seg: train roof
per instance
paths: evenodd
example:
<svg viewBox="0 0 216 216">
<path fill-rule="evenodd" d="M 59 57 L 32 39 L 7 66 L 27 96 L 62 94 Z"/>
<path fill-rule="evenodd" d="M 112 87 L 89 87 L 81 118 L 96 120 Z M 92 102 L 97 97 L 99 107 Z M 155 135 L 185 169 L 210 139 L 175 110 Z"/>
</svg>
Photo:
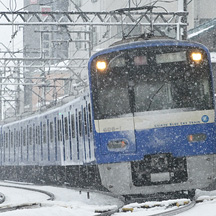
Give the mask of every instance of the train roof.
<svg viewBox="0 0 216 216">
<path fill-rule="evenodd" d="M 127 39 L 117 42 L 113 44 L 109 47 L 100 51 L 91 56 L 89 63 L 93 59 L 99 55 L 100 55 L 112 52 L 119 51 L 127 49 L 131 49 L 140 47 L 144 47 L 159 46 L 157 47 L 164 46 L 183 46 L 198 47 L 203 49 L 208 52 L 208 48 L 202 44 L 197 42 L 193 42 L 185 40 L 178 40 L 167 38 L 158 37 L 154 37 L 147 40 L 141 39 L 136 40 L 132 39 Z"/>
</svg>

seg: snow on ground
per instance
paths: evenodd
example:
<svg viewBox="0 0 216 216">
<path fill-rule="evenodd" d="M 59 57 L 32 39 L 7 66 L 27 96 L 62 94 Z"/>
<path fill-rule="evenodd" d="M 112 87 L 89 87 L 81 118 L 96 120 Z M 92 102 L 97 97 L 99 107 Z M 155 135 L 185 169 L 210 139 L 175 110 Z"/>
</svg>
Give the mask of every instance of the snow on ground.
<svg viewBox="0 0 216 216">
<path fill-rule="evenodd" d="M 11 188 L 4 188 L 0 187 L 0 192 L 4 193 L 5 195 L 10 194 L 10 198 L 6 202 L 5 204 L 17 204 L 19 199 L 19 203 L 26 202 L 25 194 L 30 201 L 37 201 L 43 203 L 41 208 L 19 210 L 2 213 L 1 212 L 1 216 L 61 216 L 91 216 L 96 215 L 95 210 L 113 209 L 114 208 L 121 203 L 118 199 L 108 196 L 104 194 L 97 194 L 90 191 L 90 199 L 87 198 L 87 193 L 85 192 L 80 193 L 80 192 L 76 190 L 58 187 L 44 186 L 38 186 L 30 185 L 24 187 L 28 187 L 39 188 L 37 189 L 48 191 L 54 194 L 56 199 L 53 201 L 47 201 L 47 196 L 43 194 L 38 194 L 34 192 L 29 196 L 30 192 L 25 192 L 14 189 L 13 193 Z M 171 200 L 160 202 L 148 202 L 144 204 L 151 207 L 156 206 L 152 208 L 140 208 L 141 204 L 135 203 L 124 206 L 128 208 L 133 208 L 133 212 L 120 212 L 113 215 L 116 216 L 146 216 L 177 208 L 180 208 L 172 203 L 177 203 L 181 206 L 183 203 L 189 201 L 184 199 L 179 200 Z M 197 190 L 197 199 L 204 199 L 204 202 L 200 203 L 197 203 L 195 207 L 191 209 L 184 213 L 179 214 L 179 216 L 216 216 L 216 191 L 209 192 Z M 9 184 L 7 183 L 0 182 L 0 184 Z M 160 203 L 161 207 L 157 206 Z M 1 204 L 0 206 L 5 205 Z"/>
<path fill-rule="evenodd" d="M 33 202 L 38 202 L 42 203 L 42 207 L 40 208 L 20 210 L 13 211 L 2 213 L 1 212 L 1 216 L 39 216 L 37 215 L 44 216 L 77 216 L 87 216 L 96 215 L 94 210 L 114 209 L 119 205 L 123 203 L 116 198 L 108 196 L 105 194 L 97 194 L 93 192 L 90 192 L 90 200 L 87 196 L 87 192 L 80 192 L 76 190 L 58 187 L 44 186 L 24 185 L 26 186 L 20 185 L 23 187 L 27 187 L 34 188 L 50 192 L 55 195 L 55 201 L 46 201 L 49 197 L 43 194 L 39 194 L 32 191 L 32 198 L 28 198 L 30 202 L 35 201 Z M 0 191 L 7 196 L 7 194 L 9 198 L 6 197 L 6 202 L 0 205 L 0 207 L 6 204 L 11 206 L 14 201 L 14 204 L 24 203 L 28 202 L 26 200 L 25 194 L 30 194 L 31 192 L 14 189 L 14 196 L 11 188 L 4 188 L 0 187 Z M 0 182 L 1 185 L 5 184 L 8 185 L 14 185 L 8 183 Z"/>
</svg>

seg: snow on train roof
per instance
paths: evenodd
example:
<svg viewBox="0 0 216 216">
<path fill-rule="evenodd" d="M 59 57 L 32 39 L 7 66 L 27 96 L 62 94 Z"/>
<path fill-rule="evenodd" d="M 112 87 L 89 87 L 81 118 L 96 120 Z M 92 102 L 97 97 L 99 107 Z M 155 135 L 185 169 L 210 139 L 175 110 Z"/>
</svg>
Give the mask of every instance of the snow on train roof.
<svg viewBox="0 0 216 216">
<path fill-rule="evenodd" d="M 59 112 L 61 109 L 61 113 L 63 113 L 65 108 L 66 108 L 80 101 L 81 101 L 82 98 L 86 96 L 86 93 L 85 95 L 81 95 L 80 97 L 75 98 L 71 101 L 63 105 L 58 106 L 50 109 L 50 110 L 45 111 L 41 113 L 35 113 L 30 116 L 27 116 L 21 119 L 17 119 L 13 121 L 7 122 L 3 124 L 1 124 L 2 127 L 6 127 L 12 124 L 16 123 L 20 123 L 24 121 L 28 121 L 33 119 L 37 119 L 40 116 L 44 116 L 57 112 Z"/>
</svg>

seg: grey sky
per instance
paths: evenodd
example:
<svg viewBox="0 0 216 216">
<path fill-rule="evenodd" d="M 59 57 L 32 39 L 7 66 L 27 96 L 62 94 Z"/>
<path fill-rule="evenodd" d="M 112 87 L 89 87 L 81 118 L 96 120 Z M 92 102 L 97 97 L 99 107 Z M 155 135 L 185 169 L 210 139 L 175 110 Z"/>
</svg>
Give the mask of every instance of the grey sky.
<svg viewBox="0 0 216 216">
<path fill-rule="evenodd" d="M 5 50 L 4 46 L 5 46 L 12 51 L 14 47 L 14 50 L 21 49 L 22 49 L 22 29 L 23 28 L 14 26 L 15 27 L 1 25 L 0 44 L 0 48 L 1 50 Z M 18 10 L 23 7 L 23 1 L 21 0 L 0 0 L 0 11 L 14 11 Z M 16 36 L 15 35 L 13 42 L 11 39 L 12 34 L 17 31 Z"/>
</svg>

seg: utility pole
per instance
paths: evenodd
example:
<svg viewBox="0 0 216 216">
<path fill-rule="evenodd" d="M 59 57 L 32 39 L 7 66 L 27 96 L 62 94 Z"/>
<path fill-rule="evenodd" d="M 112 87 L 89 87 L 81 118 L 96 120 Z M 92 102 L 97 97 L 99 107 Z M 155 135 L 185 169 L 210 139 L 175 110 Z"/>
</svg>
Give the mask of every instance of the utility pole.
<svg viewBox="0 0 216 216">
<path fill-rule="evenodd" d="M 187 12 L 187 0 L 178 0 L 178 12 Z M 183 26 L 182 39 L 182 40 L 186 40 L 187 38 L 187 26 L 185 26 L 184 28 Z M 183 15 L 181 19 L 182 19 L 181 22 L 183 23 L 187 23 L 187 16 Z"/>
</svg>

